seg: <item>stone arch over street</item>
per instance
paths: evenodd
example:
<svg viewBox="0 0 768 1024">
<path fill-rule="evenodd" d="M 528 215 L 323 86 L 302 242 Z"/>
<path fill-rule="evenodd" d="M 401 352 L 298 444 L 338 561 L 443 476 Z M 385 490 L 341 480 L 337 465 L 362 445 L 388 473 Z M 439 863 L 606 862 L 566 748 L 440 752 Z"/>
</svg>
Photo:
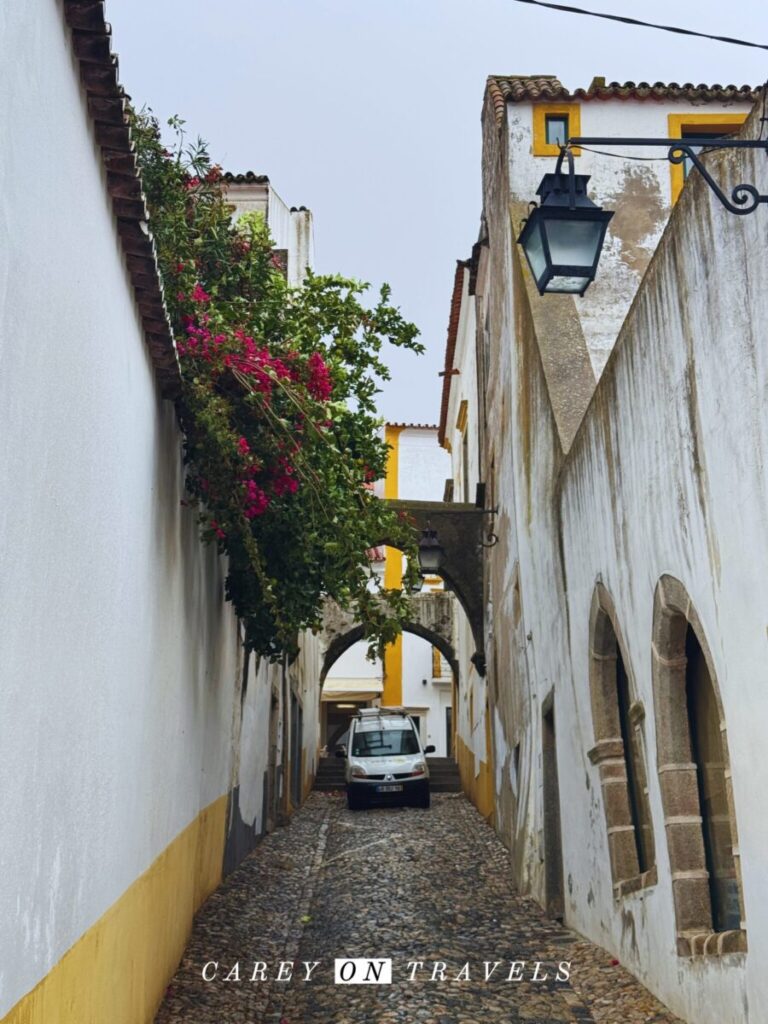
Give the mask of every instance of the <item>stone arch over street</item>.
<svg viewBox="0 0 768 1024">
<path fill-rule="evenodd" d="M 404 626 L 404 631 L 422 638 L 438 650 L 450 665 L 457 685 L 459 684 L 459 667 L 453 639 L 453 626 L 455 610 L 454 598 L 450 593 L 433 592 L 414 596 L 410 598 L 413 615 Z M 355 644 L 364 639 L 363 628 L 350 613 L 344 611 L 333 602 L 328 602 L 325 609 L 322 647 L 323 651 L 320 678 L 321 688 L 335 662 Z"/>
</svg>

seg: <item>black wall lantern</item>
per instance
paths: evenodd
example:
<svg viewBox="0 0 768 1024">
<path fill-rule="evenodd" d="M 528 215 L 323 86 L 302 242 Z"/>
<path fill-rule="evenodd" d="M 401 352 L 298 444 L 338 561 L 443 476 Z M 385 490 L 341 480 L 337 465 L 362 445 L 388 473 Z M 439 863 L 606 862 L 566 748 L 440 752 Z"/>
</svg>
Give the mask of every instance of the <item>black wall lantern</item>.
<svg viewBox="0 0 768 1024">
<path fill-rule="evenodd" d="M 565 293 L 583 295 L 595 275 L 608 224 L 614 212 L 602 210 L 586 196 L 586 187 L 590 175 L 575 175 L 572 154 L 569 149 L 561 151 L 555 173 L 545 175 L 537 191 L 542 203 L 534 209 L 526 221 L 518 240 L 524 251 L 539 293 Z M 562 172 L 562 162 L 565 155 L 568 160 L 569 168 L 567 173 Z"/>
<path fill-rule="evenodd" d="M 429 528 L 423 530 L 419 543 L 418 552 L 419 565 L 422 576 L 439 574 L 445 559 L 445 550 L 438 538 L 437 531 Z"/>
<path fill-rule="evenodd" d="M 555 173 L 545 175 L 537 191 L 542 203 L 534 208 L 517 240 L 522 245 L 539 293 L 567 293 L 583 295 L 595 275 L 608 224 L 614 213 L 600 208 L 586 196 L 586 186 L 590 176 L 575 174 L 571 146 L 667 147 L 667 158 L 673 165 L 689 161 L 699 172 L 725 209 L 737 215 L 752 214 L 761 204 L 768 204 L 768 195 L 760 193 L 754 185 L 745 183 L 734 186 L 729 197 L 713 178 L 700 158 L 700 151 L 724 149 L 760 149 L 768 154 L 768 140 L 702 136 L 682 140 L 667 138 L 631 138 L 573 137 L 560 152 Z M 568 161 L 568 173 L 561 171 L 564 158 Z"/>
</svg>

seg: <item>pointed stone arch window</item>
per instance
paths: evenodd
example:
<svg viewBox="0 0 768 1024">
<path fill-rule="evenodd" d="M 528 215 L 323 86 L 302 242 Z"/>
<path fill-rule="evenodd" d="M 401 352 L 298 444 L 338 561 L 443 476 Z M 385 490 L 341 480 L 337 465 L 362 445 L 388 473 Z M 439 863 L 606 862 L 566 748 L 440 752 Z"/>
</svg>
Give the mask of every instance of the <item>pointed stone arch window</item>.
<svg viewBox="0 0 768 1024">
<path fill-rule="evenodd" d="M 682 584 L 671 576 L 663 576 L 656 589 L 653 632 L 653 669 L 658 768 L 671 870 L 679 955 L 716 954 L 746 951 L 747 945 L 735 814 L 724 712 L 711 653 L 700 620 Z"/>
<path fill-rule="evenodd" d="M 590 760 L 599 768 L 608 837 L 609 851 L 615 899 L 657 882 L 655 847 L 648 792 L 645 743 L 643 732 L 645 713 L 642 704 L 637 700 L 631 671 L 610 595 L 599 583 L 593 596 L 590 620 L 590 691 L 596 744 L 589 754 Z"/>
</svg>

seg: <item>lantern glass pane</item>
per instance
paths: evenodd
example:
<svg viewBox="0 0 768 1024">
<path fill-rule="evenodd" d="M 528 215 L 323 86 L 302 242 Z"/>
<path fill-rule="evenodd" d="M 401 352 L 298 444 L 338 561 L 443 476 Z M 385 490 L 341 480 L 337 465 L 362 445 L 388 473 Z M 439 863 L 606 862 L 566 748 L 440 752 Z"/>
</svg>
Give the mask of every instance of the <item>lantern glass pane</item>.
<svg viewBox="0 0 768 1024">
<path fill-rule="evenodd" d="M 592 268 L 599 250 L 604 228 L 603 220 L 552 219 L 547 221 L 546 227 L 551 259 L 553 266 L 583 267 L 587 270 Z"/>
<path fill-rule="evenodd" d="M 541 230 L 541 219 L 538 217 L 532 218 L 530 223 L 530 229 L 524 243 L 524 249 L 533 274 L 538 283 L 547 268 L 547 264 Z"/>
<path fill-rule="evenodd" d="M 420 567 L 422 571 L 435 573 L 440 567 L 442 562 L 443 549 L 439 547 L 420 548 L 419 557 Z"/>
<path fill-rule="evenodd" d="M 555 292 L 564 293 L 575 293 L 579 294 L 583 292 L 589 283 L 591 279 L 590 277 L 562 276 L 554 276 L 544 290 L 549 293 Z"/>
</svg>

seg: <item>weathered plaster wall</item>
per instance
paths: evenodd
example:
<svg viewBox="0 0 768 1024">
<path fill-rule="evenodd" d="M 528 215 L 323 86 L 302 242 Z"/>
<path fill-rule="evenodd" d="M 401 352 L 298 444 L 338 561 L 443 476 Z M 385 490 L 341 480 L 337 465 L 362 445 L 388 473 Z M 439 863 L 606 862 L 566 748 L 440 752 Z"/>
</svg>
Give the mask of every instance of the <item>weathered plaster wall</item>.
<svg viewBox="0 0 768 1024">
<path fill-rule="evenodd" d="M 576 158 L 576 174 L 590 174 L 589 195 L 599 205 L 616 212 L 609 226 L 598 277 L 583 298 L 574 300 L 596 376 L 601 373 L 638 286 L 667 221 L 671 204 L 671 173 L 665 150 L 635 147 L 629 148 L 611 147 L 609 153 L 645 158 L 631 161 L 598 154 L 585 149 Z M 750 106 L 745 102 L 642 101 L 589 101 L 580 104 L 581 136 L 663 138 L 669 135 L 668 118 L 669 114 L 748 114 Z M 532 156 L 533 103 L 509 103 L 508 108 L 511 198 L 526 205 L 532 200 L 543 175 L 554 171 L 556 158 Z"/>
<path fill-rule="evenodd" d="M 765 318 L 764 212 L 743 219 L 728 215 L 700 182 L 689 182 L 660 244 L 579 430 L 567 428 L 575 412 L 558 399 L 557 360 L 550 347 L 552 297 L 539 299 L 513 245 L 517 226 L 509 220 L 506 139 L 486 115 L 484 135 L 484 205 L 489 235 L 487 273 L 478 287 L 488 332 L 486 481 L 494 476 L 501 509 L 496 528 L 501 542 L 488 552 L 489 682 L 493 700 L 497 826 L 514 853 L 516 881 L 544 904 L 548 900 L 545 822 L 542 704 L 553 701 L 556 728 L 565 920 L 610 950 L 690 1024 L 761 1021 L 768 997 L 763 964 L 768 938 L 760 909 L 766 905 L 766 826 L 760 808 L 767 781 L 765 763 L 758 758 L 766 705 L 759 682 L 767 637 L 761 598 L 766 571 L 765 519 L 768 370 L 759 326 Z M 655 585 L 664 573 L 680 579 L 691 598 L 712 653 L 727 729 L 741 860 L 749 954 L 678 957 L 671 874 L 656 762 L 651 636 Z M 646 713 L 644 729 L 658 881 L 634 893 L 614 899 L 599 772 L 586 755 L 596 742 L 589 690 L 589 628 L 591 600 L 598 581 L 612 596 L 632 676 Z M 732 185 L 745 180 L 768 192 L 765 160 L 742 153 L 718 157 L 716 172 Z M 581 365 L 589 328 L 565 337 L 564 363 Z"/>
<path fill-rule="evenodd" d="M 59 4 L 5 5 L 0 13 L 0 80 L 6 140 L 0 156 L 0 405 L 3 411 L 0 472 L 2 483 L 0 605 L 0 734 L 3 822 L 0 838 L 0 1016 L 11 1024 L 86 1024 L 98 1021 L 131 1024 L 150 1020 L 184 948 L 194 912 L 222 878 L 226 842 L 237 813 L 259 828 L 264 675 L 254 676 L 240 717 L 243 663 L 235 617 L 223 594 L 225 567 L 215 550 L 200 543 L 194 515 L 185 508 L 180 434 L 172 405 L 160 399 L 103 178 L 104 174 Z"/>
<path fill-rule="evenodd" d="M 489 479 L 480 472 L 479 432 L 484 411 L 479 399 L 476 350 L 477 328 L 474 296 L 470 294 L 470 270 L 464 267 L 462 274 L 462 292 L 453 363 L 454 368 L 447 410 L 445 439 L 451 458 L 451 472 L 455 499 L 474 504 L 478 482 Z M 487 678 L 479 673 L 471 660 L 475 647 L 469 620 L 459 607 L 456 619 L 456 647 L 459 664 L 459 686 L 454 696 L 455 710 L 455 751 L 464 790 L 485 817 L 491 817 L 494 811 L 492 726 Z M 486 508 L 494 505 L 493 484 L 486 498 Z M 489 530 L 493 524 L 489 517 L 486 525 Z"/>
<path fill-rule="evenodd" d="M 768 705 L 760 679 L 767 650 L 763 594 L 768 558 L 765 544 L 768 438 L 768 373 L 762 328 L 767 312 L 768 279 L 763 258 L 766 223 L 763 212 L 741 219 L 728 214 L 700 181 L 688 185 L 658 251 L 565 466 L 562 481 L 562 521 L 571 623 L 571 652 L 577 701 L 585 702 L 588 606 L 598 573 L 614 600 L 640 698 L 647 709 L 645 728 L 650 765 L 650 794 L 659 866 L 659 885 L 616 906 L 596 873 L 591 906 L 583 898 L 589 879 L 574 880 L 573 902 L 585 927 L 619 952 L 685 1019 L 698 1022 L 762 1020 L 768 989 L 762 964 L 768 951 L 768 933 L 762 912 L 768 901 L 765 820 L 759 809 L 768 780 L 762 737 Z M 657 745 L 650 644 L 654 588 L 664 573 L 682 581 L 701 621 L 711 651 L 725 715 L 742 868 L 749 954 L 679 960 L 674 951 L 675 920 L 663 812 L 655 766 Z M 740 153 L 718 159 L 715 172 L 732 186 L 744 180 L 768 190 L 764 159 Z M 606 864 L 604 829 L 597 829 L 590 861 Z"/>
</svg>

